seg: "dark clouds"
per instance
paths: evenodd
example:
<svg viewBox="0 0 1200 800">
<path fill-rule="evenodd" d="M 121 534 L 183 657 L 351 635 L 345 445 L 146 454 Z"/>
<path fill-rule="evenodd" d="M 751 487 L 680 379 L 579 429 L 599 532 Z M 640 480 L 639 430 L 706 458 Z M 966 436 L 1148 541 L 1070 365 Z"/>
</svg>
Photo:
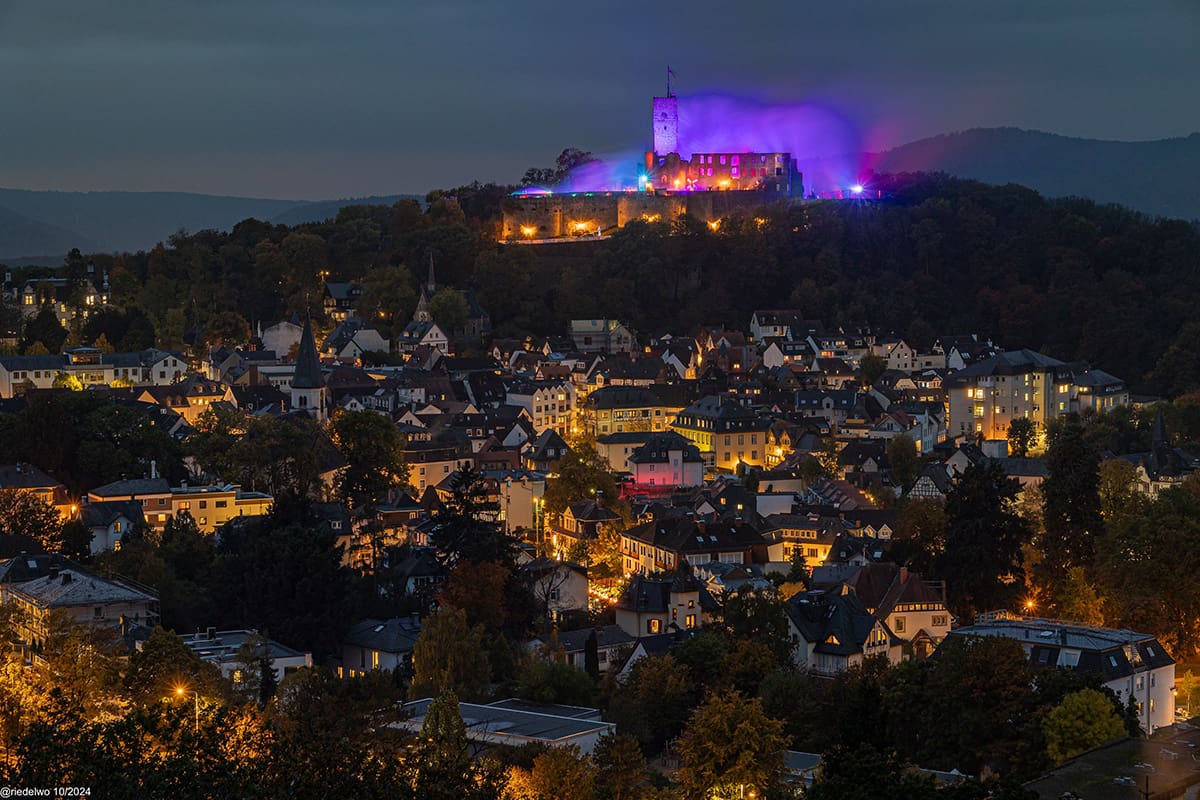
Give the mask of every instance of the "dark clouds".
<svg viewBox="0 0 1200 800">
<path fill-rule="evenodd" d="M 280 2 L 273 0 L 0 0 L 0 186 L 72 189 L 173 189 L 288 197 L 317 197 L 424 190 L 471 179 L 515 180 L 529 165 L 549 163 L 564 145 L 607 151 L 638 149 L 647 138 L 648 97 L 662 87 L 665 63 L 676 67 L 679 92 L 726 92 L 771 103 L 816 102 L 833 107 L 859 127 L 867 144 L 880 148 L 945 130 L 1008 124 L 1100 138 L 1158 138 L 1200 130 L 1200 106 L 1196 102 L 1200 6 L 1190 0 L 839 0 L 632 2 L 591 3 L 447 0 Z"/>
</svg>

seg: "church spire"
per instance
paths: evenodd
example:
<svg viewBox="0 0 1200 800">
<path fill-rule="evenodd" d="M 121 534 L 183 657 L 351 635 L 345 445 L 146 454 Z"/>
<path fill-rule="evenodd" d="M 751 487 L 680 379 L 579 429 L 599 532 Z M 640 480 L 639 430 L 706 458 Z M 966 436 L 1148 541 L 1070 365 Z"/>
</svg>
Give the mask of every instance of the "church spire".
<svg viewBox="0 0 1200 800">
<path fill-rule="evenodd" d="M 429 255 L 427 286 L 428 291 L 431 297 L 436 291 L 436 286 L 433 254 L 431 250 L 428 255 Z"/>
</svg>

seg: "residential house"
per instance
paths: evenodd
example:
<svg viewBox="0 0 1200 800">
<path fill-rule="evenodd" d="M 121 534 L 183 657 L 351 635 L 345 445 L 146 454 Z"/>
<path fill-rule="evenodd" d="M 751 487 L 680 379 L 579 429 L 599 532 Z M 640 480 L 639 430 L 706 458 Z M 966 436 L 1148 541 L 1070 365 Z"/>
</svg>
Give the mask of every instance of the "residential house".
<svg viewBox="0 0 1200 800">
<path fill-rule="evenodd" d="M 664 401 L 654 389 L 622 386 L 606 386 L 591 391 L 582 405 L 582 418 L 585 431 L 596 438 L 616 433 L 660 431 L 668 430 L 676 415 L 684 406 L 675 404 L 675 400 Z"/>
<path fill-rule="evenodd" d="M 121 480 L 92 489 L 85 498 L 88 505 L 132 500 L 140 505 L 146 524 L 160 531 L 173 516 L 186 511 L 190 514 L 201 532 L 210 533 L 232 520 L 240 517 L 266 515 L 274 502 L 270 495 L 259 492 L 244 491 L 235 484 L 190 486 L 185 483 L 178 487 L 171 487 L 164 478 Z"/>
<path fill-rule="evenodd" d="M 589 641 L 594 634 L 598 669 L 601 674 L 620 668 L 629 652 L 633 649 L 637 639 L 615 624 L 544 634 L 536 638 L 533 643 L 534 647 L 549 655 L 561 654 L 562 661 L 583 670 L 586 664 L 586 653 Z"/>
<path fill-rule="evenodd" d="M 749 327 L 750 333 L 755 341 L 761 342 L 769 338 L 788 338 L 794 326 L 804 324 L 804 318 L 800 310 L 792 309 L 774 309 L 772 310 L 755 310 L 752 314 Z"/>
<path fill-rule="evenodd" d="M 680 434 L 697 446 L 708 468 L 733 472 L 740 465 L 764 466 L 766 462 L 766 450 L 770 421 L 726 398 L 710 395 L 687 407 L 677 415 L 671 426 L 674 431 Z"/>
<path fill-rule="evenodd" d="M 28 463 L 19 462 L 14 464 L 0 464 L 0 490 L 10 490 L 30 494 L 54 508 L 60 516 L 66 519 L 72 519 L 78 509 L 77 502 L 69 497 L 65 486 L 40 468 Z"/>
<path fill-rule="evenodd" d="M 527 581 L 536 603 L 541 607 L 547 622 L 556 622 L 566 615 L 586 613 L 588 606 L 588 572 L 585 566 L 569 561 L 540 557 L 523 564 L 520 568 Z"/>
<path fill-rule="evenodd" d="M 342 322 L 352 315 L 362 294 L 363 285 L 354 283 L 333 283 L 327 282 L 324 287 L 323 305 L 326 317 L 338 322 Z"/>
<path fill-rule="evenodd" d="M 141 502 L 129 500 L 89 503 L 82 506 L 80 518 L 91 534 L 90 551 L 93 556 L 105 551 L 119 549 L 122 537 L 136 526 L 141 525 L 145 522 Z"/>
<path fill-rule="evenodd" d="M 693 630 L 703 626 L 703 610 L 701 606 L 701 587 L 690 571 L 684 569 L 664 578 L 652 578 L 636 574 L 616 605 L 616 624 L 629 635 L 634 637 L 661 634 L 671 630 Z"/>
<path fill-rule="evenodd" d="M 281 681 L 288 675 L 301 669 L 313 667 L 311 653 L 303 652 L 261 636 L 257 630 L 238 629 L 220 631 L 209 627 L 205 632 L 181 635 L 182 641 L 201 659 L 218 667 L 223 676 L 231 680 L 236 687 L 248 680 L 243 672 L 250 651 L 257 651 L 257 658 L 267 657 L 276 682 Z M 245 652 L 238 653 L 247 645 Z M 258 649 L 253 646 L 260 643 Z"/>
<path fill-rule="evenodd" d="M 121 628 L 133 624 L 151 628 L 159 623 L 159 600 L 156 592 L 126 579 L 103 578 L 78 564 L 56 555 L 22 555 L 0 563 L 0 603 L 14 608 L 13 633 L 23 651 L 37 659 L 51 632 L 51 614 L 60 612 L 68 622 L 79 626 Z"/>
<path fill-rule="evenodd" d="M 926 581 L 906 567 L 888 563 L 869 563 L 857 567 L 851 572 L 831 582 L 826 581 L 827 570 L 814 570 L 812 580 L 814 588 L 841 591 L 843 587 L 853 591 L 864 607 L 890 631 L 894 642 L 918 656 L 929 656 L 950 631 L 951 618 L 945 604 L 945 583 Z M 890 650 L 889 657 L 895 663 L 901 655 L 900 651 Z"/>
<path fill-rule="evenodd" d="M 698 486 L 703 483 L 705 468 L 703 459 L 698 448 L 687 439 L 672 430 L 650 434 L 645 442 L 634 448 L 625 461 L 632 482 L 630 488 L 635 491 L 650 491 Z"/>
<path fill-rule="evenodd" d="M 1099 675 L 1105 687 L 1113 691 L 1121 705 L 1133 701 L 1141 728 L 1148 734 L 1175 723 L 1175 661 L 1152 634 L 1016 615 L 1002 611 L 978 615 L 974 625 L 957 628 L 949 633 L 953 636 L 997 636 L 1018 640 L 1032 663 Z"/>
<path fill-rule="evenodd" d="M 568 332 L 574 343 L 574 349 L 584 353 L 595 352 L 611 353 L 630 352 L 634 346 L 634 338 L 626 326 L 617 320 L 601 319 L 570 320 Z"/>
<path fill-rule="evenodd" d="M 393 671 L 400 670 L 401 674 L 409 675 L 412 668 L 412 652 L 423 627 L 417 615 L 383 620 L 368 618 L 357 621 L 351 627 L 343 641 L 339 676 L 352 678 L 364 675 L 373 670 Z"/>
<path fill-rule="evenodd" d="M 506 403 L 524 408 L 531 416 L 534 430 L 540 433 L 551 428 L 561 434 L 569 433 L 575 407 L 574 387 L 570 381 L 532 381 L 518 380 L 507 385 Z"/>
<path fill-rule="evenodd" d="M 684 564 L 697 565 L 715 561 L 734 564 L 747 564 L 755 560 L 755 550 L 761 551 L 765 557 L 766 546 L 762 536 L 748 523 L 732 515 L 722 519 L 701 520 L 691 514 L 675 512 L 662 514 L 621 531 L 621 545 L 623 568 L 626 573 L 651 574 L 679 569 Z"/>
<path fill-rule="evenodd" d="M 553 551 L 557 554 L 566 554 L 598 538 L 602 526 L 613 526 L 621 524 L 621 518 L 616 512 L 604 506 L 602 498 L 595 500 L 583 500 L 570 504 L 553 523 L 551 527 L 551 542 Z"/>
<path fill-rule="evenodd" d="M 872 615 L 853 591 L 846 588 L 841 591 L 812 590 L 798 593 L 788 600 L 785 607 L 790 633 L 796 643 L 793 652 L 793 660 L 798 668 L 819 676 L 833 676 L 863 663 L 864 659 L 875 656 L 884 656 L 894 664 L 901 659 L 902 648 L 885 624 Z"/>
</svg>

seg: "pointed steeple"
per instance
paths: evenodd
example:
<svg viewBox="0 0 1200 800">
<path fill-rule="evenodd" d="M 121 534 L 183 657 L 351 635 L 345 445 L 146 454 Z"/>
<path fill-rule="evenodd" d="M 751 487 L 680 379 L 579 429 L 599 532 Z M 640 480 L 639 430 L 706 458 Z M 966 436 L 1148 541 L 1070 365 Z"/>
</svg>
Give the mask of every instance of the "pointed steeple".
<svg viewBox="0 0 1200 800">
<path fill-rule="evenodd" d="M 324 388 L 324 384 L 320 362 L 311 325 L 311 318 L 307 318 L 302 333 L 298 349 L 295 371 L 291 383 L 292 389 L 317 389 Z"/>
<path fill-rule="evenodd" d="M 427 289 L 430 296 L 432 296 L 436 291 L 436 285 L 433 254 L 431 250 L 429 254 L 429 259 L 427 283 Z"/>
<path fill-rule="evenodd" d="M 1165 420 L 1161 404 L 1159 405 L 1157 411 L 1155 420 L 1152 431 L 1152 444 L 1154 445 L 1170 443 L 1169 442 L 1165 426 Z"/>
</svg>

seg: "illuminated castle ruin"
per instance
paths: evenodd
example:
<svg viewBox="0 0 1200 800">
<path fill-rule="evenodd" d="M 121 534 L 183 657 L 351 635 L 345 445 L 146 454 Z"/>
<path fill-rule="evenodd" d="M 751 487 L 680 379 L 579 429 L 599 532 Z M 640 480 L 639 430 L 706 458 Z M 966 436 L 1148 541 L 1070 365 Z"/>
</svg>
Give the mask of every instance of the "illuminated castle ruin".
<svg viewBox="0 0 1200 800">
<path fill-rule="evenodd" d="M 724 215 L 802 195 L 802 177 L 790 152 L 717 152 L 691 153 L 689 160 L 680 156 L 678 98 L 669 91 L 666 96 L 653 98 L 652 137 L 654 149 L 646 152 L 636 188 L 614 187 L 585 192 L 524 191 L 509 199 L 504 207 L 502 239 L 508 241 L 538 241 L 568 237 L 600 236 L 633 221 L 672 221 L 683 213 L 706 221 L 715 229 Z"/>
</svg>

